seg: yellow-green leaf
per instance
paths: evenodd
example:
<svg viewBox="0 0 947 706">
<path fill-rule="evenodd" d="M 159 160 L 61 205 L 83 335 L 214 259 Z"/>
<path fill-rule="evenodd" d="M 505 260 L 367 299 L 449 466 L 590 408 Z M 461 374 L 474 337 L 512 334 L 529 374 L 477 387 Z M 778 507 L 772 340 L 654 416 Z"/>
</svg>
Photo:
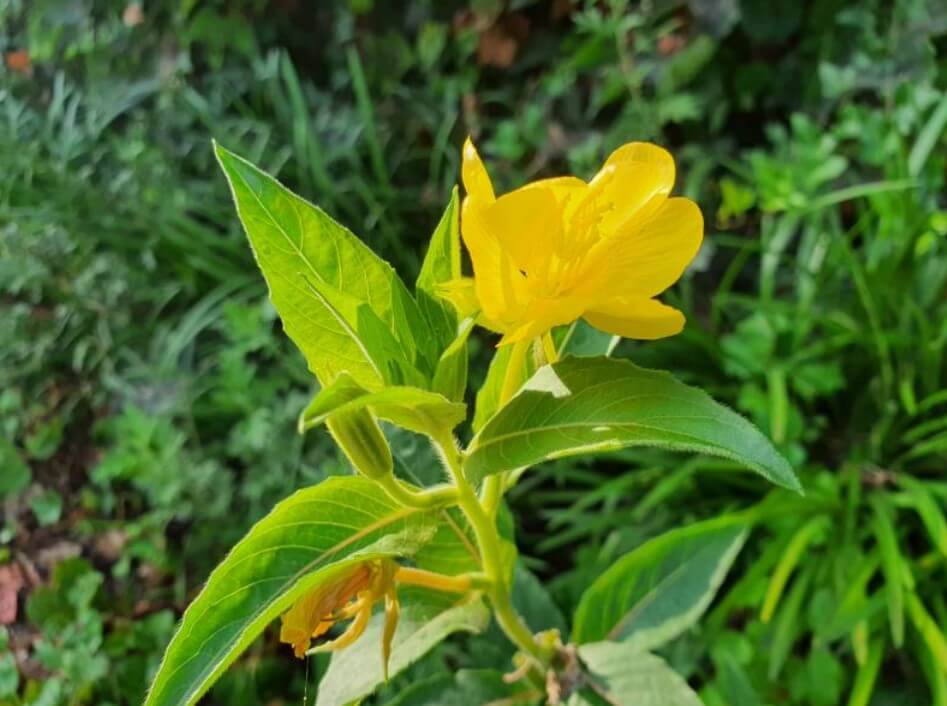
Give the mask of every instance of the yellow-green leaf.
<svg viewBox="0 0 947 706">
<path fill-rule="evenodd" d="M 344 370 L 366 387 L 376 388 L 386 383 L 422 385 L 433 372 L 433 363 L 417 343 L 431 338 L 416 303 L 392 268 L 353 234 L 328 216 L 325 212 L 285 188 L 279 182 L 240 157 L 215 144 L 216 155 L 229 181 L 237 210 L 269 288 L 270 296 L 288 335 L 302 351 L 312 372 L 326 385 Z"/>
<path fill-rule="evenodd" d="M 300 417 L 299 422 L 300 432 L 323 423 L 331 414 L 352 411 L 366 407 L 376 416 L 411 431 L 432 436 L 441 436 L 452 429 L 466 418 L 466 405 L 452 402 L 440 394 L 414 387 L 392 386 L 371 392 L 358 385 L 347 373 L 343 373 L 329 386 L 319 391 Z"/>
<path fill-rule="evenodd" d="M 337 576 L 358 561 L 385 556 L 411 556 L 437 535 L 439 514 L 397 506 L 374 482 L 358 477 L 338 477 L 298 492 L 277 505 L 269 515 L 255 525 L 213 572 L 202 591 L 187 610 L 165 654 L 144 706 L 191 706 L 204 694 L 233 660 L 253 641 L 266 625 L 290 607 L 300 596 Z"/>
</svg>

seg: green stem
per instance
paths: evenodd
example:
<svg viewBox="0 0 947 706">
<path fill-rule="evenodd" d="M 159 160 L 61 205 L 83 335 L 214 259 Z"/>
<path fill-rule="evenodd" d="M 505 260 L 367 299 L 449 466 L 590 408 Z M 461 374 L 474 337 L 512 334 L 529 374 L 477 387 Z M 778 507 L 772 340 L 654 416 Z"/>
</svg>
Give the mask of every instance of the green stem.
<svg viewBox="0 0 947 706">
<path fill-rule="evenodd" d="M 483 483 L 481 498 L 482 505 L 487 514 L 491 517 L 495 517 L 503 494 L 503 489 L 504 478 L 502 473 L 497 473 L 486 478 Z"/>
<path fill-rule="evenodd" d="M 432 509 L 443 506 L 456 504 L 458 500 L 458 490 L 454 485 L 444 484 L 422 491 L 413 491 L 392 475 L 388 475 L 376 480 L 393 501 L 405 506 L 420 509 Z"/>
<path fill-rule="evenodd" d="M 547 363 L 552 364 L 558 362 L 559 358 L 558 353 L 550 331 L 548 331 L 542 335 L 542 343 L 544 355 Z"/>
<path fill-rule="evenodd" d="M 458 504 L 473 528 L 480 552 L 484 573 L 489 583 L 487 591 L 497 622 L 513 643 L 522 651 L 542 664 L 546 664 L 551 656 L 536 641 L 530 631 L 513 607 L 503 565 L 501 540 L 493 517 L 488 514 L 471 486 L 463 475 L 461 457 L 453 438 L 445 441 L 435 441 L 435 445 L 455 482 L 458 493 Z"/>
<path fill-rule="evenodd" d="M 527 357 L 531 344 L 531 340 L 523 340 L 513 343 L 501 387 L 497 408 L 501 409 L 507 404 L 517 391 L 525 375 Z M 493 519 L 496 515 L 504 490 L 505 474 L 494 474 L 485 479 L 483 483 L 481 501 L 488 515 Z"/>
</svg>

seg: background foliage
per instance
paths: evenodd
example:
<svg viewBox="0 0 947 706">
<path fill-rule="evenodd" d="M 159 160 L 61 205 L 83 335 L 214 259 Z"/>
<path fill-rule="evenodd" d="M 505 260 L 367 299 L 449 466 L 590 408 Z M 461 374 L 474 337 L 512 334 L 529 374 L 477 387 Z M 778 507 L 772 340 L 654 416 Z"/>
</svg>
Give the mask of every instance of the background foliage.
<svg viewBox="0 0 947 706">
<path fill-rule="evenodd" d="M 755 526 L 707 618 L 661 651 L 709 704 L 947 704 L 947 364 L 946 9 L 934 0 L 770 2 L 749 0 L 377 2 L 158 1 L 0 0 L 0 162 L 0 504 L 0 704 L 137 704 L 177 618 L 216 562 L 256 518 L 291 491 L 348 470 L 322 435 L 296 436 L 294 419 L 312 393 L 303 362 L 279 330 L 213 159 L 210 137 L 252 159 L 364 237 L 410 281 L 458 173 L 459 143 L 468 132 L 477 139 L 500 186 L 567 171 L 589 176 L 611 148 L 631 139 L 658 140 L 679 155 L 680 190 L 702 204 L 709 234 L 698 264 L 670 298 L 690 314 L 684 335 L 654 344 L 624 343 L 615 354 L 674 372 L 754 419 L 793 461 L 809 494 L 801 500 L 717 461 L 630 450 L 584 462 L 555 462 L 526 478 L 511 496 L 534 574 L 517 587 L 533 624 L 562 625 L 584 588 L 624 554 L 666 529 L 755 505 Z M 490 675 L 469 668 L 509 668 L 509 647 L 489 632 L 453 640 L 424 659 L 376 700 L 403 705 L 489 692 Z M 269 633 L 219 683 L 208 702 L 225 704 L 299 703 L 326 665 L 296 663 Z M 417 439 L 400 434 L 395 440 L 402 470 L 431 473 Z M 477 383 L 492 342 L 483 337 L 474 346 Z"/>
</svg>

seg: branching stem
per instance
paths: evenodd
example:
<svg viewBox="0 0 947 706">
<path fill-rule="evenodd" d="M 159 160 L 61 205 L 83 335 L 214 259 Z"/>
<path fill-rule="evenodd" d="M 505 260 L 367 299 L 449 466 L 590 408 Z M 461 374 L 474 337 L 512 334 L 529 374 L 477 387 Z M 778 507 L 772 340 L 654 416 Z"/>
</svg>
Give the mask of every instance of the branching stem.
<svg viewBox="0 0 947 706">
<path fill-rule="evenodd" d="M 377 479 L 384 491 L 396 502 L 405 506 L 420 509 L 430 509 L 457 504 L 458 500 L 458 490 L 454 485 L 448 484 L 438 485 L 422 491 L 413 491 L 392 475 Z"/>
<path fill-rule="evenodd" d="M 480 552 L 483 570 L 488 583 L 486 590 L 499 625 L 518 648 L 541 664 L 546 664 L 550 656 L 536 641 L 529 629 L 515 611 L 512 605 L 503 557 L 501 541 L 494 518 L 486 510 L 463 474 L 461 454 L 452 438 L 435 442 L 435 444 L 456 485 L 458 492 L 458 504 L 472 526 Z"/>
</svg>

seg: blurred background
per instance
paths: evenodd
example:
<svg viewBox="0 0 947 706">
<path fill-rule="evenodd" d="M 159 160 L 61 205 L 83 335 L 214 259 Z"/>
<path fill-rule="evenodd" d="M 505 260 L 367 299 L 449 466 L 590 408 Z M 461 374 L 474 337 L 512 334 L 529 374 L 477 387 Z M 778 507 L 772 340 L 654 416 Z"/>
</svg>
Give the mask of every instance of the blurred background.
<svg viewBox="0 0 947 706">
<path fill-rule="evenodd" d="M 618 557 L 662 530 L 764 501 L 767 510 L 705 619 L 665 654 L 711 706 L 947 705 L 947 138 L 947 5 L 937 0 L 455 0 L 232 0 L 0 0 L 0 653 L 0 705 L 138 704 L 180 614 L 215 564 L 256 518 L 295 489 L 348 470 L 321 433 L 297 436 L 294 421 L 315 383 L 279 327 L 210 150 L 212 137 L 273 173 L 359 234 L 411 280 L 458 173 L 460 144 L 472 134 L 501 191 L 542 175 L 592 175 L 611 149 L 629 140 L 652 140 L 670 148 L 678 159 L 679 191 L 699 201 L 708 234 L 697 264 L 666 299 L 689 313 L 685 334 L 657 343 L 623 343 L 615 353 L 700 385 L 759 424 L 797 467 L 808 494 L 800 500 L 722 462 L 638 450 L 544 466 L 528 476 L 508 498 L 523 520 L 518 532 L 534 575 L 530 604 L 570 616 L 580 590 Z M 222 679 L 207 704 L 296 704 L 313 695 L 321 662 L 299 663 L 267 633 Z M 468 665 L 509 669 L 509 647 L 490 635 L 453 639 L 389 686 L 376 703 L 465 703 L 462 693 L 415 701 L 404 687 Z M 399 462 L 412 469 L 432 462 L 416 438 L 394 435 Z M 493 341 L 483 336 L 474 347 L 474 384 L 482 377 Z"/>
</svg>

